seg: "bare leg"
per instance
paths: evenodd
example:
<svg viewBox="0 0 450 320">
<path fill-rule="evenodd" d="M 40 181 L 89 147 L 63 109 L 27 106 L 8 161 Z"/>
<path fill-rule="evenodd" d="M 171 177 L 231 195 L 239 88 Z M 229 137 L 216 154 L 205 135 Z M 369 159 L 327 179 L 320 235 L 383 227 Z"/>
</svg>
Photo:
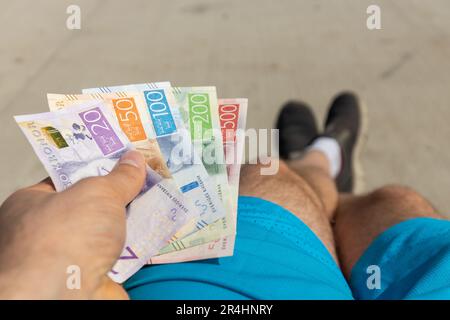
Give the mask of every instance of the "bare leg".
<svg viewBox="0 0 450 320">
<path fill-rule="evenodd" d="M 334 243 L 333 234 L 329 219 L 337 204 L 337 192 L 333 181 L 328 172 L 328 164 L 327 160 L 320 152 L 309 152 L 300 160 L 291 161 L 288 166 L 285 162 L 281 161 L 277 175 L 265 176 L 260 174 L 261 165 L 247 165 L 243 167 L 240 182 L 240 195 L 259 197 L 275 203 L 283 207 L 291 212 L 301 219 L 320 239 L 337 262 L 337 257 Z"/>
<path fill-rule="evenodd" d="M 426 199 L 411 189 L 400 186 L 386 186 L 366 195 L 358 196 L 344 195 L 340 197 L 336 215 L 336 221 L 334 229 L 339 259 L 341 264 L 341 268 L 348 279 L 353 266 L 374 239 L 385 230 L 398 223 L 412 218 L 421 217 L 429 217 L 443 219 Z"/>
<path fill-rule="evenodd" d="M 299 160 L 290 161 L 289 164 L 290 168 L 303 178 L 315 192 L 321 202 L 327 216 L 330 221 L 333 217 L 338 201 L 338 194 L 335 182 L 331 177 L 329 173 L 329 164 L 327 159 L 321 152 L 315 151 L 309 151 L 304 157 Z"/>
</svg>

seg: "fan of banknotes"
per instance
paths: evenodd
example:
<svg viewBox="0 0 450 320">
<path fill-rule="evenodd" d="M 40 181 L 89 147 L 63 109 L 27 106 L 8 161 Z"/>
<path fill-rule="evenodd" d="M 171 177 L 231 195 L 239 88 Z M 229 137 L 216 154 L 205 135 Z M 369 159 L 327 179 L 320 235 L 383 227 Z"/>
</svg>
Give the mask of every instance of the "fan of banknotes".
<svg viewBox="0 0 450 320">
<path fill-rule="evenodd" d="M 147 164 L 146 182 L 140 193 L 127 207 L 127 233 L 125 246 L 120 257 L 109 274 L 113 280 L 120 283 L 126 280 L 146 264 L 171 263 L 229 256 L 233 255 L 236 227 L 239 178 L 247 110 L 247 99 L 217 99 L 216 87 L 172 87 L 169 82 L 138 84 L 84 89 L 82 94 L 47 94 L 50 112 L 16 116 L 16 121 L 26 136 L 51 178 L 57 191 L 64 190 L 83 178 L 108 174 L 124 152 L 131 149 L 139 150 L 144 156 Z"/>
</svg>

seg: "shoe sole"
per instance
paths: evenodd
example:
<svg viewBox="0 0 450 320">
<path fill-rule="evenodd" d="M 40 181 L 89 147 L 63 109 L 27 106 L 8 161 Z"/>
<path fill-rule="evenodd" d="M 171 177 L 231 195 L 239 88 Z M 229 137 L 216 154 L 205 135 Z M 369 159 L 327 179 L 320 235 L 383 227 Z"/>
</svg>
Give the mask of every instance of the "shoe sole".
<svg viewBox="0 0 450 320">
<path fill-rule="evenodd" d="M 352 161 L 354 168 L 354 182 L 353 193 L 358 194 L 364 192 L 365 186 L 365 173 L 361 161 L 361 154 L 362 150 L 366 143 L 368 139 L 368 127 L 369 123 L 368 110 L 366 103 L 359 98 L 358 97 L 358 102 L 360 107 L 361 115 L 361 121 L 360 132 L 357 138 L 354 151 L 352 155 Z"/>
</svg>

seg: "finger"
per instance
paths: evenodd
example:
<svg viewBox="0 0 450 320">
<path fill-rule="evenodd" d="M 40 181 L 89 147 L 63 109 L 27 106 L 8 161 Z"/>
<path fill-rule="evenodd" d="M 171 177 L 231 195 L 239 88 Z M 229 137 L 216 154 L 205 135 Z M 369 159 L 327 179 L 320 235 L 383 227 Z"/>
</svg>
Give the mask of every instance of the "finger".
<svg viewBox="0 0 450 320">
<path fill-rule="evenodd" d="M 117 165 L 108 175 L 104 177 L 108 184 L 122 200 L 124 205 L 126 205 L 134 199 L 142 188 L 144 184 L 146 175 L 145 160 L 141 153 L 132 150 L 127 152 L 122 156 Z"/>
<path fill-rule="evenodd" d="M 29 187 L 28 189 L 30 190 L 34 190 L 48 192 L 54 192 L 56 191 L 53 183 L 49 177 L 48 177 L 36 184 Z"/>
</svg>

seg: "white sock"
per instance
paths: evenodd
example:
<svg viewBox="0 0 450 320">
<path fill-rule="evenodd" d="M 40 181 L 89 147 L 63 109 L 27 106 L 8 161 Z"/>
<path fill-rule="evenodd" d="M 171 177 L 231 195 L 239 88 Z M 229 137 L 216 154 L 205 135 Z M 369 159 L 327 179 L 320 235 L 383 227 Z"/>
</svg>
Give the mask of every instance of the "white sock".
<svg viewBox="0 0 450 320">
<path fill-rule="evenodd" d="M 317 138 L 307 150 L 314 150 L 322 152 L 326 157 L 328 159 L 330 166 L 329 170 L 332 177 L 335 178 L 339 173 L 341 169 L 342 163 L 341 149 L 338 143 L 335 139 L 328 137 L 321 137 Z"/>
</svg>

